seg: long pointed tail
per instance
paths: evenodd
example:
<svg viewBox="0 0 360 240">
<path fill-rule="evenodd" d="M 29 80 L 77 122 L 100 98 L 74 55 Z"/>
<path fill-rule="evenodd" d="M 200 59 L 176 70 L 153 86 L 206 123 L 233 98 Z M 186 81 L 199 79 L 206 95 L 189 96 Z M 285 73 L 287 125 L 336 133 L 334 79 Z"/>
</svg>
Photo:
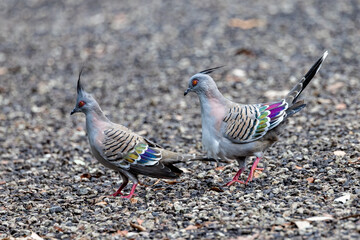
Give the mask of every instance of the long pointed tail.
<svg viewBox="0 0 360 240">
<path fill-rule="evenodd" d="M 323 62 L 327 56 L 328 55 L 328 51 L 325 51 L 323 55 L 311 68 L 298 83 L 288 94 L 285 99 L 285 100 L 289 105 L 290 106 L 297 102 L 297 98 L 299 97 L 302 92 L 313 78 L 318 71 L 319 71 L 321 67 Z"/>
</svg>

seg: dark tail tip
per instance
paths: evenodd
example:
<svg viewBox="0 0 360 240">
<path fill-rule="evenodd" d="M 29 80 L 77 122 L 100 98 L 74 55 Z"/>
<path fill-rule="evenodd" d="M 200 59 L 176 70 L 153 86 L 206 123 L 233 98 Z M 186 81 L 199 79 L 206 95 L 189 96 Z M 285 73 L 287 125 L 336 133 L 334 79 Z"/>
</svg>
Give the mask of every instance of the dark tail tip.
<svg viewBox="0 0 360 240">
<path fill-rule="evenodd" d="M 320 69 L 324 61 L 328 54 L 328 51 L 325 51 L 322 57 L 317 60 L 317 61 L 306 74 L 305 74 L 300 83 L 301 84 L 301 89 L 297 90 L 298 92 L 294 97 L 292 103 L 295 103 L 297 99 L 313 78 Z M 296 89 L 297 87 L 293 88 Z"/>
<path fill-rule="evenodd" d="M 319 59 L 304 76 L 305 80 L 303 83 L 303 85 L 302 89 L 305 89 L 308 84 L 319 70 L 320 70 L 321 67 L 323 62 L 327 56 L 328 55 L 328 51 L 325 51 L 322 57 L 320 58 Z M 300 91 L 299 95 L 301 93 Z"/>
</svg>

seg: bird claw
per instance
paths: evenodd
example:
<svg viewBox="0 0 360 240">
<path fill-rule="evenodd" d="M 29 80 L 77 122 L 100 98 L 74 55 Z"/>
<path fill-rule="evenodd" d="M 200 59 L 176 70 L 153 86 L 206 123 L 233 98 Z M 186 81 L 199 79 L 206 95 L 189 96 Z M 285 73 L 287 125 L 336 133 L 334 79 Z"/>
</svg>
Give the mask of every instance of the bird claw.
<svg viewBox="0 0 360 240">
<path fill-rule="evenodd" d="M 120 192 L 116 192 L 114 193 L 109 196 L 114 197 L 115 197 L 119 195 L 123 195 L 124 194 Z"/>
<path fill-rule="evenodd" d="M 119 193 L 115 192 L 116 193 L 109 195 L 112 197 L 118 197 L 116 196 L 121 195 L 121 198 L 125 198 L 130 199 L 131 197 L 137 195 L 135 194 L 130 194 L 126 196 L 125 197 L 123 193 Z"/>
<path fill-rule="evenodd" d="M 131 199 L 135 194 L 130 194 L 126 196 L 121 196 L 121 198 Z"/>
<path fill-rule="evenodd" d="M 134 197 L 135 194 L 134 193 L 137 185 L 139 184 L 136 183 L 134 184 L 133 184 L 130 194 L 126 196 L 121 196 L 121 198 L 131 199 L 133 195 Z"/>
<path fill-rule="evenodd" d="M 246 183 L 242 181 L 237 179 L 234 179 L 232 180 L 224 185 L 224 186 L 228 186 L 228 187 L 235 183 L 236 182 L 243 184 L 247 185 L 246 184 Z"/>
</svg>

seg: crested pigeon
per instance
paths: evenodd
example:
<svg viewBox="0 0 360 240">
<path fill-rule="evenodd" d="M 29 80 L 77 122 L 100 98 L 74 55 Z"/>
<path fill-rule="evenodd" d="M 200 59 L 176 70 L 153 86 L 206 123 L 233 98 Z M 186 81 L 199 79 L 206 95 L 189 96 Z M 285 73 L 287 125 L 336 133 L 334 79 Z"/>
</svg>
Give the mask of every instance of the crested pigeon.
<svg viewBox="0 0 360 240">
<path fill-rule="evenodd" d="M 80 81 L 81 71 L 80 72 L 77 84 L 77 98 L 75 108 L 72 110 L 71 115 L 77 112 L 83 112 L 86 116 L 86 129 L 91 149 L 93 154 L 97 160 L 105 166 L 120 173 L 122 179 L 122 183 L 120 187 L 112 196 L 123 195 L 122 191 L 131 179 L 133 185 L 129 195 L 120 197 L 131 199 L 139 182 L 137 176 L 139 174 L 157 178 L 164 178 L 171 179 L 176 178 L 183 172 L 172 164 L 192 159 L 195 156 L 190 154 L 185 155 L 166 150 L 149 140 L 133 132 L 124 126 L 111 122 L 102 111 L 99 105 L 92 95 L 86 92 L 83 88 Z"/>
<path fill-rule="evenodd" d="M 189 79 L 188 88 L 183 95 L 194 92 L 198 95 L 201 107 L 202 125 L 202 145 L 209 158 L 219 159 L 236 160 L 240 166 L 240 170 L 236 174 L 232 180 L 225 185 L 229 186 L 236 182 L 246 184 L 252 180 L 255 170 L 264 170 L 256 167 L 264 154 L 264 151 L 277 141 L 282 129 L 282 125 L 286 119 L 304 108 L 306 105 L 303 100 L 299 100 L 299 96 L 315 75 L 319 70 L 324 60 L 327 56 L 327 50 L 323 55 L 294 87 L 285 98 L 274 102 L 248 105 L 235 103 L 227 99 L 221 94 L 212 78 L 209 74 L 219 67 L 208 69 L 196 74 Z M 244 171 L 246 163 L 246 158 L 254 155 L 256 158 L 251 168 L 250 173 L 245 183 L 239 180 L 240 175 Z"/>
</svg>

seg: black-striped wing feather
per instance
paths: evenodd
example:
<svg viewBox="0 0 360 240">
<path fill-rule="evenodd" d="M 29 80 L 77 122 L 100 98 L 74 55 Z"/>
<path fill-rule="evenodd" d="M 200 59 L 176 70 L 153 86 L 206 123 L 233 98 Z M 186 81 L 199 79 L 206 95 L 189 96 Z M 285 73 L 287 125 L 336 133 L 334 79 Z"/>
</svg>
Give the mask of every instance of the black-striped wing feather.
<svg viewBox="0 0 360 240">
<path fill-rule="evenodd" d="M 285 111 L 288 107 L 288 105 L 284 100 L 280 100 L 282 101 L 272 103 L 251 105 L 236 105 L 230 108 L 228 113 L 223 120 L 226 124 L 224 136 L 233 141 L 239 143 L 245 143 L 257 140 L 264 136 L 267 132 L 280 124 L 283 120 L 286 115 Z"/>
<path fill-rule="evenodd" d="M 162 148 L 147 139 L 136 134 L 127 129 L 115 128 L 111 128 L 104 131 L 105 137 L 103 143 L 104 147 L 103 152 L 106 159 L 108 161 L 120 168 L 125 169 L 136 174 L 141 174 L 153 177 L 166 178 L 177 178 L 182 171 L 171 164 L 161 162 L 162 158 Z"/>
<path fill-rule="evenodd" d="M 151 166 L 156 164 L 160 161 L 161 157 L 161 152 L 157 148 L 150 146 L 148 141 L 146 141 L 141 137 L 135 133 L 132 132 L 127 129 L 115 128 L 111 128 L 104 131 L 105 137 L 103 143 L 103 154 L 108 161 L 115 165 L 122 168 L 129 169 L 131 165 L 138 165 Z"/>
<path fill-rule="evenodd" d="M 139 137 L 135 134 L 131 132 L 130 133 L 126 131 L 120 129 L 112 128 L 111 128 L 104 131 L 105 137 L 103 144 L 104 144 L 104 153 L 106 157 L 110 160 L 116 157 L 124 157 L 128 152 L 132 150 L 139 141 Z"/>
</svg>

